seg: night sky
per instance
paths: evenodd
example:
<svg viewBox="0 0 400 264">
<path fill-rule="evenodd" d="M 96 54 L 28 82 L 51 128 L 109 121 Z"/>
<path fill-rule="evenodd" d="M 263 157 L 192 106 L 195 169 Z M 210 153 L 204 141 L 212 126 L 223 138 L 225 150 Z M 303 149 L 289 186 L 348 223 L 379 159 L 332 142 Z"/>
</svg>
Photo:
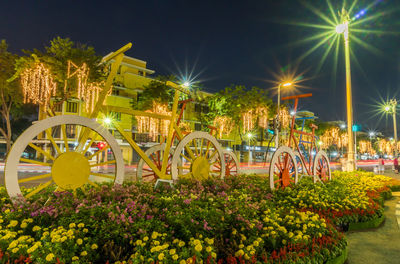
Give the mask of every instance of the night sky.
<svg viewBox="0 0 400 264">
<path fill-rule="evenodd" d="M 300 101 L 300 108 L 312 111 L 323 120 L 345 120 L 345 87 L 343 38 L 341 42 L 336 75 L 333 74 L 334 53 L 331 51 L 321 69 L 317 72 L 317 67 L 329 43 L 324 44 L 298 63 L 297 59 L 318 42 L 312 41 L 294 45 L 298 41 L 321 32 L 319 29 L 296 26 L 292 23 L 301 22 L 326 24 L 300 1 L 295 0 L 225 1 L 220 0 L 208 1 L 170 1 L 162 0 L 126 1 L 47 1 L 3 1 L 0 5 L 0 39 L 6 39 L 12 52 L 18 52 L 22 49 L 43 48 L 55 36 L 68 37 L 77 42 L 86 43 L 93 46 L 99 54 L 104 55 L 129 42 L 133 42 L 133 47 L 126 55 L 148 61 L 148 68 L 155 70 L 157 74 L 177 74 L 187 71 L 192 73 L 201 81 L 207 91 L 214 92 L 233 84 L 241 84 L 247 87 L 256 86 L 272 90 L 273 84 L 267 81 L 275 79 L 270 72 L 278 72 L 281 67 L 293 68 L 297 64 L 299 72 L 305 71 L 302 92 L 310 92 L 314 94 L 312 98 Z M 390 136 L 392 132 L 392 119 L 372 115 L 377 103 L 384 99 L 396 96 L 400 100 L 400 34 L 358 34 L 359 38 L 378 49 L 382 54 L 369 51 L 359 45 L 351 43 L 354 54 L 358 61 L 352 60 L 352 69 L 354 113 L 355 122 L 363 124 L 363 130 L 379 130 Z M 378 18 L 368 21 L 360 27 L 395 32 L 400 32 L 399 12 L 400 0 L 359 0 L 353 14 L 375 2 L 366 12 L 365 17 L 381 14 Z M 313 6 L 329 16 L 329 9 L 325 0 L 308 0 Z M 331 0 L 335 11 L 341 9 L 342 1 Z"/>
</svg>

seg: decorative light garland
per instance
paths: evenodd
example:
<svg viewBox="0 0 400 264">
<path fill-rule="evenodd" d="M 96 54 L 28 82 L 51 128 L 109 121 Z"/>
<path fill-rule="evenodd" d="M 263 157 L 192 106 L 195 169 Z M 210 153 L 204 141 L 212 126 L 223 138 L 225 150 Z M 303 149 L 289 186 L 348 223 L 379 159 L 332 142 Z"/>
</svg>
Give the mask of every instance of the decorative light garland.
<svg viewBox="0 0 400 264">
<path fill-rule="evenodd" d="M 21 83 L 23 91 L 24 99 L 24 103 L 31 103 L 38 104 L 44 106 L 44 110 L 46 111 L 49 104 L 50 98 L 56 94 L 57 85 L 52 76 L 49 69 L 45 67 L 42 63 L 36 63 L 34 67 L 30 68 L 26 68 L 21 74 Z"/>
<path fill-rule="evenodd" d="M 256 110 L 256 111 L 258 118 L 258 126 L 265 129 L 268 128 L 268 109 L 265 107 L 258 107 Z"/>
<path fill-rule="evenodd" d="M 243 131 L 244 134 L 248 132 L 248 131 L 252 131 L 254 127 L 254 119 L 253 110 L 249 110 L 246 112 L 242 113 Z"/>
<path fill-rule="evenodd" d="M 292 116 L 290 115 L 289 111 L 285 108 L 280 108 L 279 115 L 279 120 L 282 128 L 285 128 L 290 126 L 290 121 Z"/>
<path fill-rule="evenodd" d="M 138 123 L 138 133 L 149 133 L 149 137 L 155 142 L 158 135 L 165 136 L 168 134 L 169 124 L 170 124 L 170 120 L 156 118 L 152 117 L 144 116 L 136 116 Z M 152 110 L 147 110 L 144 112 L 153 113 L 164 115 L 170 115 L 173 113 L 169 111 L 167 105 L 159 104 L 153 101 L 153 106 Z"/>
<path fill-rule="evenodd" d="M 219 132 L 219 136 L 221 139 L 222 135 L 229 135 L 233 129 L 234 128 L 234 124 L 233 119 L 227 116 L 216 116 L 213 122 L 213 126 L 217 127 Z"/>
</svg>

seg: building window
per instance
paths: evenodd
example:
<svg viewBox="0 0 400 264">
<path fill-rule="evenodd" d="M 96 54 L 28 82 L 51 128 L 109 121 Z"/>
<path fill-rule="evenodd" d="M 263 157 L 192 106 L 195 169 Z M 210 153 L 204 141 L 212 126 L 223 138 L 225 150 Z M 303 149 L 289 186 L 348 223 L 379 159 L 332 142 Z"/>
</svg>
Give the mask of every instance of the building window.
<svg viewBox="0 0 400 264">
<path fill-rule="evenodd" d="M 201 124 L 199 123 L 195 123 L 195 131 L 201 131 Z"/>
<path fill-rule="evenodd" d="M 66 128 L 66 132 L 67 138 L 75 138 L 76 136 L 76 125 L 68 125 L 67 123 Z"/>
<path fill-rule="evenodd" d="M 200 113 L 201 111 L 201 105 L 199 104 L 195 104 L 195 112 Z"/>
<path fill-rule="evenodd" d="M 117 97 L 120 93 L 120 90 L 113 87 L 112 90 L 112 95 L 117 95 Z"/>
<path fill-rule="evenodd" d="M 143 76 L 144 74 L 144 72 L 140 70 L 138 70 L 138 75 Z"/>
<path fill-rule="evenodd" d="M 62 112 L 63 106 L 63 102 L 54 102 L 53 104 L 53 108 L 55 112 Z"/>
<path fill-rule="evenodd" d="M 206 105 L 202 107 L 202 112 L 206 114 L 209 113 L 209 107 Z"/>
<path fill-rule="evenodd" d="M 121 121 L 121 112 L 116 112 L 110 111 L 110 116 L 113 120 L 117 121 Z"/>
<path fill-rule="evenodd" d="M 67 102 L 66 111 L 66 112 L 73 113 L 77 113 L 78 111 L 78 103 L 74 102 Z"/>
</svg>

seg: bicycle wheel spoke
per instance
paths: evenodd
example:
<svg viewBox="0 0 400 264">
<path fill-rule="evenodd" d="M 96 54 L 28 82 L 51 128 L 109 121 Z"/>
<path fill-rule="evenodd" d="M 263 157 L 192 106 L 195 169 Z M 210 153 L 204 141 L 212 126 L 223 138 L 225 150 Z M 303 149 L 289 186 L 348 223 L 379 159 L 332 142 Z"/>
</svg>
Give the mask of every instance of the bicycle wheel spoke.
<svg viewBox="0 0 400 264">
<path fill-rule="evenodd" d="M 59 154 L 63 153 L 56 143 L 54 139 L 51 134 L 51 128 L 46 130 L 45 131 L 46 134 L 53 146 L 56 150 L 58 154 Z"/>
<path fill-rule="evenodd" d="M 26 198 L 30 198 L 32 196 L 36 194 L 42 190 L 47 187 L 51 184 L 52 184 L 53 181 L 51 180 L 47 182 L 38 186 L 38 187 L 26 195 L 25 196 Z"/>
<path fill-rule="evenodd" d="M 97 188 L 100 186 L 98 184 L 89 179 L 88 178 L 88 183 L 94 187 Z"/>
<path fill-rule="evenodd" d="M 95 156 L 105 151 L 109 148 L 109 147 L 108 143 L 106 146 L 94 153 L 87 158 L 89 160 L 93 158 Z"/>
<path fill-rule="evenodd" d="M 22 183 L 30 181 L 42 179 L 46 178 L 51 177 L 51 173 L 47 173 L 47 174 L 38 175 L 26 178 L 25 178 L 18 180 L 18 183 Z"/>
<path fill-rule="evenodd" d="M 192 161 L 193 160 L 187 157 L 187 156 L 182 153 L 180 153 L 180 156 L 184 158 L 188 161 Z"/>
<path fill-rule="evenodd" d="M 52 160 L 55 160 L 55 157 L 54 157 L 49 153 L 45 151 L 39 147 L 33 144 L 34 143 L 29 143 L 28 145 L 40 153 Z"/>
<path fill-rule="evenodd" d="M 96 137 L 92 137 L 89 142 L 84 148 L 81 152 L 83 154 L 84 154 L 88 151 L 92 144 L 95 138 Z"/>
<path fill-rule="evenodd" d="M 100 163 L 91 164 L 90 167 L 94 167 L 101 166 L 109 164 L 117 163 L 116 162 L 115 160 L 111 160 L 109 161 L 108 161 Z"/>
<path fill-rule="evenodd" d="M 44 166 L 51 166 L 51 164 L 35 160 L 28 159 L 22 158 L 20 158 L 20 161 L 29 163 L 36 164 Z"/>
<path fill-rule="evenodd" d="M 63 136 L 64 143 L 65 147 L 65 152 L 68 152 L 69 151 L 68 140 L 66 130 L 66 126 L 67 125 L 63 124 L 62 123 L 61 128 Z"/>
</svg>

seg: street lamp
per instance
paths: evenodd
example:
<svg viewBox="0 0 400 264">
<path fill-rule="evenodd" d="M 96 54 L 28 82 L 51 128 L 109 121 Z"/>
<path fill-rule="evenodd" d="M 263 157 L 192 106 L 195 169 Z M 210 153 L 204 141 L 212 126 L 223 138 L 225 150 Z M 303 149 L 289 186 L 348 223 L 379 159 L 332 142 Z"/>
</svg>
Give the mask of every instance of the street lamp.
<svg viewBox="0 0 400 264">
<path fill-rule="evenodd" d="M 346 95 L 347 117 L 347 124 L 348 130 L 347 128 L 348 140 L 348 155 L 347 170 L 351 171 L 355 170 L 355 158 L 354 143 L 352 127 L 353 120 L 352 97 L 351 82 L 350 59 L 349 36 L 349 27 L 350 17 L 347 11 L 343 7 L 341 14 L 341 24 L 336 26 L 336 32 L 339 34 L 343 34 L 344 38 L 345 50 L 345 56 L 346 78 Z"/>
<path fill-rule="evenodd" d="M 386 111 L 389 115 L 391 113 L 393 118 L 394 134 L 394 152 L 396 159 L 398 154 L 397 147 L 397 133 L 396 118 L 396 114 L 397 100 L 395 99 L 391 99 L 384 107 L 385 113 Z"/>
<path fill-rule="evenodd" d="M 248 144 L 249 152 L 248 150 L 249 154 L 248 163 L 250 164 L 252 160 L 251 151 L 251 139 L 253 138 L 253 134 L 249 132 L 246 136 L 247 136 L 248 140 Z"/>
<path fill-rule="evenodd" d="M 286 82 L 282 83 L 279 83 L 278 88 L 278 95 L 277 112 L 276 120 L 275 131 L 275 149 L 277 149 L 279 144 L 279 121 L 280 103 L 280 91 L 282 86 L 284 87 L 288 87 L 292 85 L 292 82 Z"/>
</svg>

